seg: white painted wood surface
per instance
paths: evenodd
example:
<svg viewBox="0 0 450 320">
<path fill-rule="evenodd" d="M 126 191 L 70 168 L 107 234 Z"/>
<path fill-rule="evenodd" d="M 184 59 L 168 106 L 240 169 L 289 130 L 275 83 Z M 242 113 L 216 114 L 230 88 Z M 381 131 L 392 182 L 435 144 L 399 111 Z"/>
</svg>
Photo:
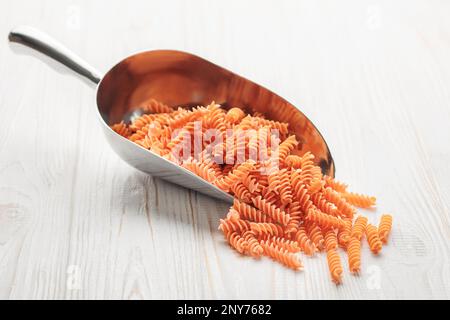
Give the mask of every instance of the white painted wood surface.
<svg viewBox="0 0 450 320">
<path fill-rule="evenodd" d="M 373 0 L 333 1 L 138 1 L 1 0 L 0 8 L 0 299 L 13 299 L 269 298 L 306 299 L 450 298 L 450 58 L 450 1 L 381 1 Z M 228 211 L 225 204 L 137 172 L 119 159 L 108 146 L 97 125 L 93 87 L 50 60 L 16 45 L 9 45 L 6 39 L 9 29 L 20 24 L 28 24 L 49 32 L 104 72 L 124 56 L 144 48 L 174 48 L 196 53 L 270 88 L 300 107 L 316 124 L 328 141 L 337 165 L 337 177 L 348 182 L 354 190 L 377 195 L 380 208 L 367 214 L 374 223 L 383 212 L 392 212 L 395 224 L 390 244 L 379 257 L 372 257 L 365 246 L 363 257 L 363 274 L 357 278 L 346 272 L 343 285 L 336 287 L 329 279 L 325 257 L 304 258 L 305 272 L 295 273 L 265 259 L 258 261 L 240 256 L 227 247 L 217 229 L 218 221 Z"/>
</svg>

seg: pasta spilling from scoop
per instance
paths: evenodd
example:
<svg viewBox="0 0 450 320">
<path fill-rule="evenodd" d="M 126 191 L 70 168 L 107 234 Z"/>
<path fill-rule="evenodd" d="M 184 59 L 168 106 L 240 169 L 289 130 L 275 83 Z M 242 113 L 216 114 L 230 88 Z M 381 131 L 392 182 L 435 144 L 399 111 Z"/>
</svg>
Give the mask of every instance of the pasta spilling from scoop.
<svg viewBox="0 0 450 320">
<path fill-rule="evenodd" d="M 193 108 L 173 108 L 153 99 L 149 99 L 139 107 L 145 112 L 128 124 L 121 122 L 110 127 L 122 136 L 170 161 L 174 162 L 234 196 L 235 200 L 227 215 L 219 223 L 219 228 L 232 248 L 241 254 L 256 258 L 266 256 L 294 270 L 304 269 L 298 253 L 310 256 L 325 251 L 331 280 L 337 284 L 342 282 L 343 267 L 339 251 L 343 250 L 347 256 L 350 273 L 358 273 L 361 269 L 361 249 L 364 238 L 373 254 L 379 254 L 386 243 L 392 227 L 392 215 L 383 215 L 378 227 L 368 222 L 368 218 L 358 213 L 356 207 L 370 208 L 376 205 L 376 198 L 348 191 L 348 185 L 323 174 L 315 162 L 314 154 L 304 150 L 297 137 L 289 132 L 289 124 L 268 119 L 261 113 L 246 114 L 241 108 L 226 109 L 213 102 L 207 106 L 200 106 Z"/>
</svg>

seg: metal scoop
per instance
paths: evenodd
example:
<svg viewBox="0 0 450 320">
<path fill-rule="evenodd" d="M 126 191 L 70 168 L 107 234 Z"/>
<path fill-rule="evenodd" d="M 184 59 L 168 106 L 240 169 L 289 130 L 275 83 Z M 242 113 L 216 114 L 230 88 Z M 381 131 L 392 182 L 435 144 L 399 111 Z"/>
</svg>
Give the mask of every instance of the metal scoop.
<svg viewBox="0 0 450 320">
<path fill-rule="evenodd" d="M 125 58 L 113 67 L 103 76 L 86 62 L 49 36 L 31 27 L 21 26 L 12 30 L 9 35 L 9 40 L 32 48 L 60 62 L 81 75 L 98 84 L 96 97 L 99 120 L 108 141 L 116 153 L 126 162 L 139 170 L 179 185 L 228 202 L 234 201 L 232 196 L 187 170 L 122 137 L 111 129 L 110 125 L 123 121 L 127 122 L 143 112 L 137 106 L 151 97 L 170 106 L 187 106 L 206 105 L 213 101 L 225 106 L 239 107 L 248 113 L 257 111 L 263 114 L 269 119 L 289 123 L 289 130 L 295 134 L 303 151 L 312 151 L 315 156 L 315 160 L 325 174 L 334 177 L 335 168 L 333 160 L 325 140 L 310 120 L 294 106 L 276 94 L 261 86 L 236 74 L 195 55 L 181 51 L 167 50 L 158 50 L 144 51 Z"/>
</svg>

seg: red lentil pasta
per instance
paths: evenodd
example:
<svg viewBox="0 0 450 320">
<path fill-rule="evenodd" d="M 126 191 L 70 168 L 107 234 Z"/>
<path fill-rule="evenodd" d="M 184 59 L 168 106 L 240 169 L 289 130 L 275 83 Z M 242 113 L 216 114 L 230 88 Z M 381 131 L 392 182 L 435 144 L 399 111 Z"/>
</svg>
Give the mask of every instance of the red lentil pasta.
<svg viewBox="0 0 450 320">
<path fill-rule="evenodd" d="M 266 256 L 294 270 L 303 270 L 303 264 L 300 259 L 300 254 L 310 257 L 324 251 L 332 282 L 342 283 L 343 267 L 339 251 L 346 252 L 350 273 L 358 273 L 361 269 L 361 251 L 364 238 L 373 254 L 379 254 L 386 243 L 392 227 L 392 215 L 383 214 L 378 227 L 368 222 L 368 218 L 357 212 L 357 207 L 370 208 L 376 206 L 376 198 L 348 191 L 348 185 L 333 178 L 322 174 L 320 168 L 314 164 L 314 155 L 310 152 L 303 152 L 296 136 L 290 133 L 288 124 L 268 119 L 261 113 L 246 114 L 242 109 L 234 107 L 227 110 L 214 102 L 207 106 L 198 106 L 194 108 L 174 108 L 150 98 L 140 106 L 145 113 L 128 124 L 122 122 L 110 126 L 114 131 L 144 148 L 178 164 L 235 197 L 233 206 L 219 223 L 219 227 L 229 245 L 241 254 L 256 258 Z M 198 131 L 203 137 L 195 148 Z M 214 139 L 207 136 L 211 129 L 215 132 Z"/>
</svg>

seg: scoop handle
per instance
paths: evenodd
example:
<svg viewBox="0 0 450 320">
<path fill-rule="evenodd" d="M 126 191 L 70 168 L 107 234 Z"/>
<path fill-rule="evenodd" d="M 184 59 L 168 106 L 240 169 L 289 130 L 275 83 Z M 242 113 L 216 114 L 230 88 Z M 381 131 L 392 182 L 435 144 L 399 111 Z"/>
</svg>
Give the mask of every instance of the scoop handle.
<svg viewBox="0 0 450 320">
<path fill-rule="evenodd" d="M 43 32 L 28 26 L 19 26 L 10 31 L 8 38 L 10 42 L 16 42 L 34 49 L 50 57 L 97 84 L 99 83 L 102 77 L 98 71 L 84 60 L 62 44 Z"/>
</svg>

